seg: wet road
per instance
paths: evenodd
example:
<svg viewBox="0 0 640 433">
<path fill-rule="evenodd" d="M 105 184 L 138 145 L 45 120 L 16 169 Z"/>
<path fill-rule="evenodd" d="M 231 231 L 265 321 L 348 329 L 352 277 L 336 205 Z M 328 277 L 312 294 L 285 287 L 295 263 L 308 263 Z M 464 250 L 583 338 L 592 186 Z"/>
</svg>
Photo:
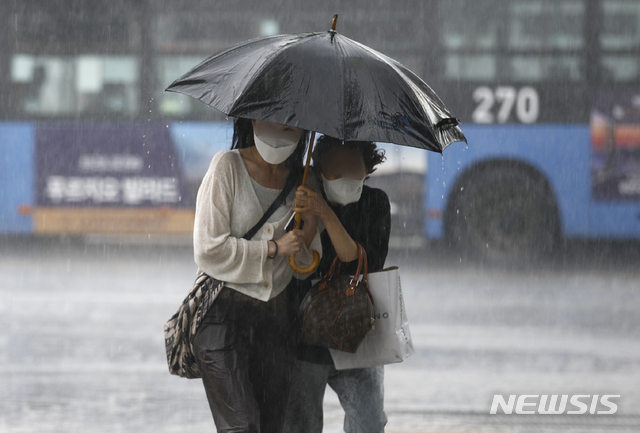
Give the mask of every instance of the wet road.
<svg viewBox="0 0 640 433">
<path fill-rule="evenodd" d="M 386 264 L 400 267 L 416 354 L 404 363 L 386 367 L 385 404 L 389 419 L 387 432 L 461 431 L 546 432 L 640 431 L 640 278 L 638 245 L 590 244 L 572 245 L 550 265 L 518 270 L 484 268 L 472 265 L 436 245 L 416 250 L 393 251 Z M 200 381 L 169 376 L 166 368 L 162 327 L 185 295 L 196 270 L 189 247 L 163 244 L 125 245 L 63 240 L 32 240 L 2 238 L 0 246 L 0 432 L 156 432 L 215 431 Z M 488 415 L 494 395 L 551 394 L 620 395 L 616 415 Z M 325 432 L 341 432 L 342 412 L 334 393 L 326 392 Z"/>
</svg>

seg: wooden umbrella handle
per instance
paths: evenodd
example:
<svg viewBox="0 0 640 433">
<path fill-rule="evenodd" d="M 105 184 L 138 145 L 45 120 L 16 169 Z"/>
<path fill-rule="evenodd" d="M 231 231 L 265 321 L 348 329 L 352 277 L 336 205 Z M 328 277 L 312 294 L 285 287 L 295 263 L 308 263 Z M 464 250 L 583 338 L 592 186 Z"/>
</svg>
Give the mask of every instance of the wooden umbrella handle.
<svg viewBox="0 0 640 433">
<path fill-rule="evenodd" d="M 317 268 L 319 264 L 320 258 L 318 251 L 313 250 L 313 262 L 309 267 L 305 268 L 300 268 L 295 261 L 295 256 L 289 256 L 289 263 L 291 267 L 296 273 L 301 274 L 307 274 L 313 272 Z"/>
<path fill-rule="evenodd" d="M 339 14 L 335 13 L 332 20 L 332 23 L 330 31 L 333 32 L 335 32 L 337 23 L 338 15 Z"/>
<path fill-rule="evenodd" d="M 318 267 L 320 258 L 318 252 L 314 250 L 313 253 L 313 261 L 311 265 L 306 268 L 302 268 L 298 266 L 293 255 L 289 257 L 289 262 L 291 267 L 296 273 L 301 274 L 307 274 L 312 272 Z M 306 183 L 308 176 L 313 146 L 315 139 L 315 130 L 311 136 L 310 145 L 307 156 L 307 159 L 304 173 L 301 185 L 303 186 L 307 184 Z M 300 230 L 302 218 L 300 213 L 296 213 L 295 217 L 296 223 L 296 227 L 292 230 Z"/>
</svg>

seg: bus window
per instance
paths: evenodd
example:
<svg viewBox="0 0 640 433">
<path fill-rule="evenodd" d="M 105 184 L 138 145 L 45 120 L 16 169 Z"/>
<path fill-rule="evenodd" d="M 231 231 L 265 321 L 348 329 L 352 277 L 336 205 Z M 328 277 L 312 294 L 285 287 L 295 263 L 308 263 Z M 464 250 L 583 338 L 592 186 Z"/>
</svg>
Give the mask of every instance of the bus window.
<svg viewBox="0 0 640 433">
<path fill-rule="evenodd" d="M 466 0 L 442 0 L 440 4 L 441 46 L 445 50 L 443 73 L 447 80 L 480 81 L 531 82 L 554 81 L 583 81 L 585 77 L 585 64 L 583 51 L 585 47 L 584 25 L 586 10 L 584 0 L 526 0 L 506 2 L 497 0 L 470 1 Z"/>
<path fill-rule="evenodd" d="M 131 115 L 137 113 L 139 97 L 138 60 L 133 56 L 89 55 L 67 56 L 16 54 L 12 57 L 11 68 L 11 84 L 18 111 L 23 114 L 53 116 L 88 114 L 98 114 Z"/>
<path fill-rule="evenodd" d="M 495 80 L 497 76 L 497 58 L 496 51 L 498 47 L 499 35 L 503 32 L 504 20 L 494 17 L 502 14 L 498 0 L 448 0 L 440 2 L 439 10 L 441 26 L 442 47 L 445 51 L 443 73 L 445 78 L 450 80 L 479 81 Z"/>
<path fill-rule="evenodd" d="M 603 14 L 603 27 L 600 36 L 601 47 L 606 50 L 623 49 L 638 49 L 640 46 L 640 3 L 631 1 L 621 0 L 604 0 L 602 4 Z"/>
<path fill-rule="evenodd" d="M 602 30 L 600 34 L 600 43 L 602 50 L 601 65 L 603 72 L 603 81 L 608 82 L 631 82 L 640 80 L 640 62 L 638 52 L 640 48 L 640 3 L 627 1 L 613 0 L 605 0 L 602 4 L 603 19 Z"/>
<path fill-rule="evenodd" d="M 604 73 L 604 80 L 607 81 L 624 82 L 637 81 L 640 77 L 639 71 L 640 69 L 640 61 L 636 55 L 606 55 L 602 57 L 601 63 Z"/>
<path fill-rule="evenodd" d="M 442 24 L 442 44 L 447 51 L 470 50 L 481 50 L 496 49 L 498 45 L 499 34 L 504 23 L 502 9 L 498 0 L 446 0 L 440 2 L 440 20 Z"/>
<path fill-rule="evenodd" d="M 445 60 L 445 76 L 450 79 L 469 80 L 496 80 L 496 56 L 491 54 L 483 55 L 471 55 L 449 54 Z"/>
<path fill-rule="evenodd" d="M 574 50 L 584 47 L 584 21 L 585 7 L 583 2 L 574 0 L 554 1 L 553 2 L 540 0 L 536 1 L 527 0 L 510 2 L 509 18 L 510 28 L 508 39 L 509 48 L 516 49 L 543 50 L 553 49 L 566 50 Z"/>
<path fill-rule="evenodd" d="M 584 81 L 584 61 L 578 50 L 584 47 L 584 34 L 585 6 L 582 1 L 570 0 L 552 2 L 539 0 L 511 2 L 509 12 L 508 48 L 512 50 L 527 51 L 531 54 L 515 54 L 508 60 L 510 79 L 527 82 L 546 81 Z M 541 54 L 551 50 L 566 51 L 568 55 L 549 55 Z"/>
<path fill-rule="evenodd" d="M 270 18 L 260 19 L 255 15 L 232 11 L 208 10 L 199 8 L 195 10 L 185 9 L 168 2 L 159 6 L 160 10 L 152 17 L 151 32 L 156 56 L 154 60 L 154 109 L 159 116 L 186 118 L 193 120 L 221 120 L 225 118 L 221 113 L 197 100 L 177 93 L 165 93 L 164 89 L 176 79 L 213 54 L 243 40 L 279 31 L 278 22 Z"/>
<path fill-rule="evenodd" d="M 583 63 L 582 58 L 574 56 L 558 56 L 523 55 L 519 56 L 513 56 L 510 60 L 510 72 L 511 78 L 515 81 L 533 82 L 558 80 L 561 81 L 579 81 L 584 79 L 583 72 Z"/>
<path fill-rule="evenodd" d="M 196 99 L 177 93 L 165 93 L 164 89 L 170 85 L 175 79 L 181 76 L 206 58 L 206 55 L 166 55 L 157 57 L 155 62 L 156 70 L 156 79 L 157 87 L 155 93 L 156 106 L 159 114 L 169 116 L 184 116 L 195 117 L 211 115 L 216 111 Z"/>
</svg>

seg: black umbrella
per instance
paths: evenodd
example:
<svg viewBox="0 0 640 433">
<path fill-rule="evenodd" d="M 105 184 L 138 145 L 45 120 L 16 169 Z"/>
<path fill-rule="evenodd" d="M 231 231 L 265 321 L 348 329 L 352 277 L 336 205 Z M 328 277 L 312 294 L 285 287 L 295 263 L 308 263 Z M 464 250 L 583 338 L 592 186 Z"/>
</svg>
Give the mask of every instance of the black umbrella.
<svg viewBox="0 0 640 433">
<path fill-rule="evenodd" d="M 319 132 L 343 140 L 362 140 L 393 143 L 441 152 L 453 141 L 467 141 L 458 124 L 432 89 L 415 74 L 396 61 L 368 47 L 335 32 L 335 16 L 331 31 L 325 32 L 280 35 L 258 38 L 240 43 L 205 60 L 170 85 L 165 91 L 182 93 L 195 98 L 219 110 L 229 116 L 263 120 Z"/>
<path fill-rule="evenodd" d="M 440 99 L 425 82 L 398 62 L 366 46 L 341 35 L 335 31 L 337 17 L 335 13 L 331 29 L 327 32 L 279 35 L 259 38 L 240 43 L 205 60 L 170 85 L 165 91 L 181 93 L 191 96 L 219 110 L 228 116 L 262 120 L 313 131 L 311 145 L 316 131 L 343 140 L 356 140 L 386 142 L 442 152 L 451 142 L 467 140 L 458 126 L 459 121 L 452 117 Z M 309 273 L 318 266 L 319 254 L 314 251 L 314 264 L 302 270 L 290 256 L 290 265 L 297 273 Z M 309 149 L 302 185 L 306 183 L 311 156 Z M 300 214 L 295 217 L 300 228 Z"/>
</svg>

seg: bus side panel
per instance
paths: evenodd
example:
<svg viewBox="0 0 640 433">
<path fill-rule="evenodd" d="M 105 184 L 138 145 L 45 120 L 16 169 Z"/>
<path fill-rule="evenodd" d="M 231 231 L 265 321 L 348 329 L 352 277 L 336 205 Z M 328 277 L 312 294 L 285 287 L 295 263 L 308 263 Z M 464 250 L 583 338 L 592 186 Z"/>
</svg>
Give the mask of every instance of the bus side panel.
<svg viewBox="0 0 640 433">
<path fill-rule="evenodd" d="M 443 219 L 447 203 L 455 183 L 459 176 L 477 163 L 495 160 L 514 160 L 523 162 L 534 167 L 546 178 L 555 194 L 558 202 L 563 234 L 567 236 L 584 236 L 589 234 L 590 172 L 590 141 L 588 125 L 531 125 L 469 125 L 462 127 L 470 145 L 455 143 L 444 150 L 444 157 L 437 154 L 429 154 L 426 195 L 426 237 L 438 239 L 443 236 Z"/>
<path fill-rule="evenodd" d="M 589 219 L 590 235 L 594 237 L 601 237 L 622 239 L 625 238 L 640 238 L 640 203 L 614 203 L 606 204 L 596 203 L 592 204 L 589 214 Z"/>
<path fill-rule="evenodd" d="M 29 233 L 33 232 L 32 216 L 20 211 L 33 207 L 34 202 L 34 126 L 27 123 L 2 123 L 0 127 L 0 233 Z"/>
</svg>

